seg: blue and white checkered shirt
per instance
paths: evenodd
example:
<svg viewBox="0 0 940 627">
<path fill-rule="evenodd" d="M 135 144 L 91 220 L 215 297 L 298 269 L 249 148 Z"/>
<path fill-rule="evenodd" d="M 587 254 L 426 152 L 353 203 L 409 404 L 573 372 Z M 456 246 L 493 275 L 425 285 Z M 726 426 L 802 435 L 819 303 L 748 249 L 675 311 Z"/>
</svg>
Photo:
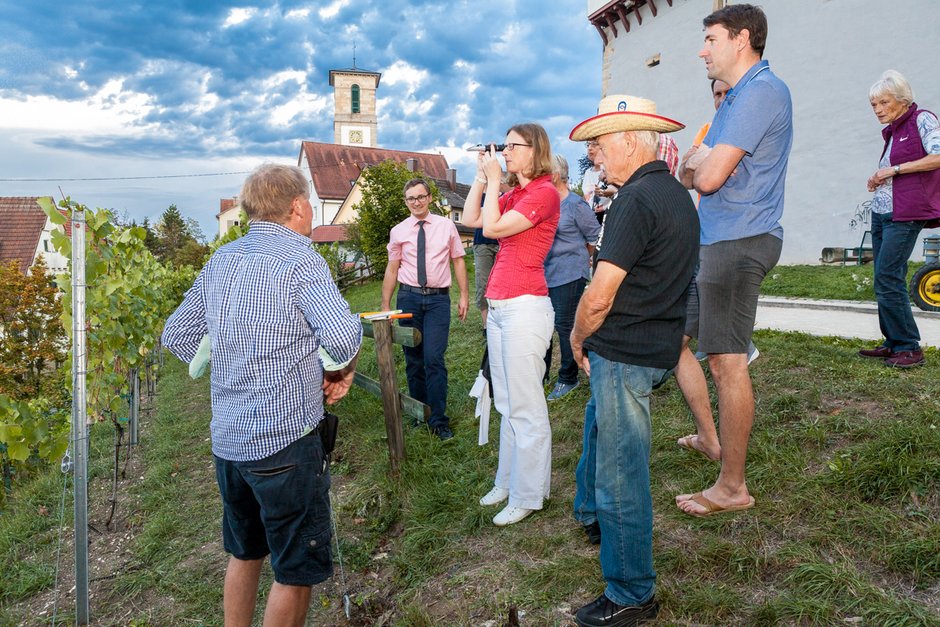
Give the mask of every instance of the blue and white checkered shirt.
<svg viewBox="0 0 940 627">
<path fill-rule="evenodd" d="M 317 353 L 321 345 L 340 364 L 355 356 L 361 343 L 363 327 L 339 292 L 322 257 L 312 249 L 310 240 L 283 226 L 268 222 L 253 222 L 247 235 L 220 248 L 213 254 L 178 308 L 168 319 L 162 337 L 163 345 L 184 361 L 191 362 L 205 333 L 211 338 L 212 451 L 218 457 L 232 461 L 254 461 L 271 455 L 297 440 L 307 427 L 314 428 L 323 417 L 323 369 Z"/>
</svg>

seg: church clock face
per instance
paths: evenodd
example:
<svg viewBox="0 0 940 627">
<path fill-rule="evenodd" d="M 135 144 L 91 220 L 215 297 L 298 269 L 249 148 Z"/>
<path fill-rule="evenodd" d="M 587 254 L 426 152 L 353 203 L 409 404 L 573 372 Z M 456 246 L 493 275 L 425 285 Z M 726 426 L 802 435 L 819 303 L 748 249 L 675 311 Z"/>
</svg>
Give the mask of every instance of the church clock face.
<svg viewBox="0 0 940 627">
<path fill-rule="evenodd" d="M 351 130 L 349 134 L 349 142 L 353 144 L 363 144 L 363 136 L 361 130 Z"/>
</svg>

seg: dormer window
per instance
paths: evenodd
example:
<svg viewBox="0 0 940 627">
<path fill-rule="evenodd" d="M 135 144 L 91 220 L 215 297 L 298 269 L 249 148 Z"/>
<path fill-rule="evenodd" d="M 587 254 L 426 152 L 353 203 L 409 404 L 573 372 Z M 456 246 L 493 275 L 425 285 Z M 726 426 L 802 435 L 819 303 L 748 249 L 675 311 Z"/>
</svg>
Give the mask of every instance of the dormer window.
<svg viewBox="0 0 940 627">
<path fill-rule="evenodd" d="M 351 88 L 351 111 L 354 115 L 360 113 L 360 88 L 358 84 L 353 84 Z"/>
</svg>

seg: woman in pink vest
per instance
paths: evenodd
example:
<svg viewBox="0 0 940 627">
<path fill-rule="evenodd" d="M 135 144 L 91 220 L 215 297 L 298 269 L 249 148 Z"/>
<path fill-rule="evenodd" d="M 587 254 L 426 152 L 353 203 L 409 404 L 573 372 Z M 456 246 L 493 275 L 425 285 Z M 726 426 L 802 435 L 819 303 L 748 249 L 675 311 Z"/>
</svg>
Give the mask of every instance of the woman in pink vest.
<svg viewBox="0 0 940 627">
<path fill-rule="evenodd" d="M 502 154 L 512 189 L 500 197 L 499 192 L 502 171 L 494 146 L 479 155 L 477 173 L 465 204 L 464 223 L 471 227 L 482 227 L 484 236 L 498 239 L 500 245 L 485 293 L 488 303 L 487 338 L 495 407 L 501 415 L 499 460 L 493 489 L 480 500 L 481 505 L 490 506 L 508 500 L 508 505 L 492 519 L 497 526 L 513 525 L 543 506 L 543 500 L 549 496 L 551 464 L 551 431 L 542 380 L 546 367 L 543 359 L 553 331 L 554 315 L 544 274 L 544 261 L 552 245 L 559 218 L 560 200 L 552 181 L 553 162 L 548 136 L 540 124 L 517 124 L 508 130 Z"/>
<path fill-rule="evenodd" d="M 871 205 L 871 228 L 874 259 L 874 287 L 878 304 L 880 329 L 885 339 L 880 346 L 859 351 L 860 356 L 883 359 L 886 366 L 900 368 L 921 367 L 925 362 L 920 346 L 920 336 L 912 312 L 906 282 L 908 261 L 922 229 L 940 225 L 940 124 L 936 115 L 917 106 L 909 82 L 899 73 L 890 69 L 870 88 L 870 102 L 878 121 L 886 126 L 882 131 L 884 147 L 878 169 L 868 180 L 868 190 L 875 193 Z"/>
</svg>

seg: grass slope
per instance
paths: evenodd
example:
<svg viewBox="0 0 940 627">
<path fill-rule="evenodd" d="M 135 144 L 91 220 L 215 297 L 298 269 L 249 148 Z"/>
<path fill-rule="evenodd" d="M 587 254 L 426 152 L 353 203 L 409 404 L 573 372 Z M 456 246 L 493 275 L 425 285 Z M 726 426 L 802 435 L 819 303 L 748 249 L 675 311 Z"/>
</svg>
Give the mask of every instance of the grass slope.
<svg viewBox="0 0 940 627">
<path fill-rule="evenodd" d="M 697 520 L 678 513 L 673 495 L 702 488 L 714 480 L 719 466 L 675 446 L 675 439 L 693 430 L 691 417 L 673 382 L 653 395 L 652 489 L 655 515 L 655 559 L 662 608 L 658 624 L 701 625 L 803 624 L 940 625 L 940 355 L 929 349 L 927 367 L 906 373 L 855 357 L 860 342 L 761 331 L 754 336 L 762 354 L 752 367 L 757 406 L 747 477 L 758 507 L 737 516 Z M 495 467 L 498 418 L 493 414 L 490 445 L 478 448 L 472 400 L 467 395 L 483 349 L 479 316 L 473 311 L 466 323 L 453 322 L 447 359 L 450 370 L 449 410 L 457 437 L 443 444 L 425 431 L 406 429 L 406 458 L 399 481 L 387 478 L 387 453 L 380 401 L 355 388 L 337 407 L 342 419 L 338 451 L 332 467 L 340 546 L 353 605 L 353 621 L 342 617 L 340 576 L 315 589 L 310 625 L 502 625 L 515 607 L 528 625 L 569 625 L 571 612 L 604 589 L 596 553 L 570 515 L 587 385 L 550 407 L 553 432 L 553 496 L 544 509 L 519 525 L 499 530 L 489 522 L 498 508 L 481 508 L 476 500 L 490 488 Z M 133 531 L 126 566 L 109 579 L 97 582 L 92 604 L 98 624 L 218 624 L 225 559 L 219 540 L 219 507 L 207 439 L 209 410 L 206 380 L 190 381 L 182 365 L 169 358 L 158 389 L 157 410 L 141 435 L 140 479 L 129 483 L 127 528 Z M 0 590 L 0 623 L 39 622 L 36 599 L 50 593 L 57 517 L 35 515 L 39 506 L 57 513 L 62 479 L 53 473 L 16 492 L 0 522 L 0 554 L 5 565 Z M 93 482 L 109 484 L 109 432 L 99 432 Z M 376 309 L 380 286 L 372 283 L 349 294 L 353 310 Z M 369 339 L 360 369 L 375 374 Z"/>
</svg>

